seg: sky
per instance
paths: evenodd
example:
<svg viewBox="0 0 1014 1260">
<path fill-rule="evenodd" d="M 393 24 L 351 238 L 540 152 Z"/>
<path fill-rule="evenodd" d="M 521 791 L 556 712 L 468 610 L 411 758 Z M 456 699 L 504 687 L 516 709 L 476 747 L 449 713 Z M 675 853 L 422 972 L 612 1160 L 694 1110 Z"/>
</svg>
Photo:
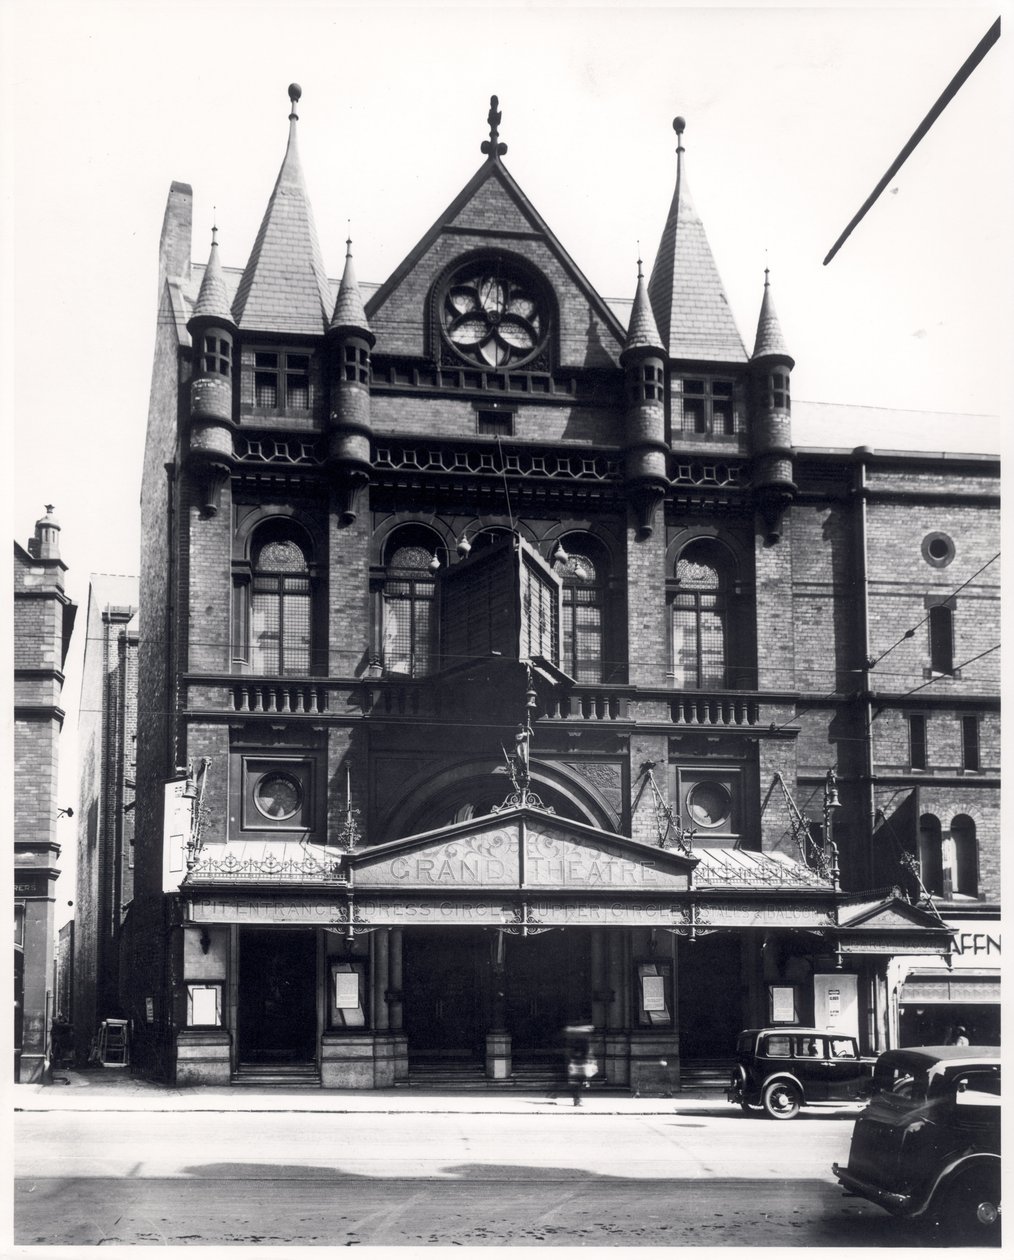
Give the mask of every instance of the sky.
<svg viewBox="0 0 1014 1260">
<path fill-rule="evenodd" d="M 76 720 L 89 574 L 137 574 L 140 476 L 154 339 L 158 241 L 169 184 L 180 179 L 194 188 L 194 261 L 205 262 L 215 220 L 224 265 L 244 266 L 285 150 L 289 83 L 300 83 L 300 151 L 326 267 L 339 276 L 350 232 L 361 281 L 384 281 L 481 164 L 490 94 L 499 96 L 508 169 L 594 287 L 606 298 L 632 298 L 639 251 L 650 270 L 675 185 L 674 115 L 683 115 L 688 179 L 742 336 L 752 344 L 766 267 L 787 344 L 795 357 L 793 400 L 843 404 L 833 423 L 793 426 L 797 445 L 1000 452 L 1010 400 L 1014 183 L 1012 35 L 1009 3 L 764 5 L 470 3 L 461 5 L 239 0 L 116 0 L 0 0 L 0 343 L 11 364 L 2 375 L 1 414 L 12 429 L 14 458 L 4 462 L 12 534 L 24 546 L 47 502 L 56 505 L 69 592 L 81 608 L 62 697 L 69 716 L 61 748 L 61 804 L 76 804 Z M 821 260 L 998 13 L 1006 26 L 1002 36 L 831 263 Z M 66 831 L 59 922 L 70 913 L 73 832 Z M 864 416 L 863 406 L 895 409 L 891 420 Z"/>
</svg>

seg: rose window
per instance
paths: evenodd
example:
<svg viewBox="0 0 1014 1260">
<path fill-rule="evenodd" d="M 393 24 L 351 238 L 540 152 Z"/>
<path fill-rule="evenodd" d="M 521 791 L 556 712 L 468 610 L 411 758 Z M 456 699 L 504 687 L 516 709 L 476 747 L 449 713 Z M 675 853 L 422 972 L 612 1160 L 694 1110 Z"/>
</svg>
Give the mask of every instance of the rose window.
<svg viewBox="0 0 1014 1260">
<path fill-rule="evenodd" d="M 545 334 L 545 321 L 532 286 L 520 278 L 505 276 L 487 267 L 459 272 L 448 287 L 443 303 L 442 316 L 445 335 L 455 349 L 464 356 L 490 367 L 503 367 L 529 358 L 539 347 Z"/>
</svg>

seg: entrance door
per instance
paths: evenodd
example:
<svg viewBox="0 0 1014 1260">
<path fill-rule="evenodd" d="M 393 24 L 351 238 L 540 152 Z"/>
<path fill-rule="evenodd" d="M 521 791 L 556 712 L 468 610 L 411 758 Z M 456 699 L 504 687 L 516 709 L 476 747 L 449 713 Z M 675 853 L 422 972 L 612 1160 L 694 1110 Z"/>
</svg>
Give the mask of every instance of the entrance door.
<svg viewBox="0 0 1014 1260">
<path fill-rule="evenodd" d="M 484 1053 L 484 1029 L 481 1025 L 485 976 L 488 970 L 489 936 L 480 929 L 460 928 L 454 929 L 421 928 L 405 931 L 403 937 L 403 998 L 404 1024 L 411 1056 L 471 1058 Z"/>
<path fill-rule="evenodd" d="M 317 941 L 314 931 L 245 928 L 240 931 L 239 1015 L 239 1059 L 245 1063 L 307 1063 L 315 1060 L 317 1036 L 316 996 L 317 992 Z"/>
<path fill-rule="evenodd" d="M 734 1055 L 738 1034 L 743 1028 L 742 966 L 741 941 L 735 934 L 710 935 L 694 941 L 680 941 L 678 952 L 678 1000 L 680 1053 L 684 1059 L 726 1058 Z"/>
<path fill-rule="evenodd" d="M 507 995 L 507 1027 L 511 1034 L 513 1054 L 549 1052 L 559 1047 L 563 1026 L 591 1022 L 589 946 L 590 938 L 588 932 L 556 929 L 539 935 L 507 937 L 505 956 Z"/>
</svg>

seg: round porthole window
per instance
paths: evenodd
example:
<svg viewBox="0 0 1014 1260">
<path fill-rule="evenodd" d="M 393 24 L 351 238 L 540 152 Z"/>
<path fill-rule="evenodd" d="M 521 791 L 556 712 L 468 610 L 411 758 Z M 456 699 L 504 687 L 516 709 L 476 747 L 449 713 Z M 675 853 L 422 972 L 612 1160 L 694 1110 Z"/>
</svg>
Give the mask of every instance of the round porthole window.
<svg viewBox="0 0 1014 1260">
<path fill-rule="evenodd" d="M 941 532 L 934 532 L 927 535 L 923 540 L 921 549 L 923 556 L 927 563 L 934 567 L 943 568 L 950 564 L 955 554 L 955 546 L 953 540 L 947 535 Z"/>
<path fill-rule="evenodd" d="M 258 810 L 266 817 L 274 821 L 283 821 L 293 818 L 298 812 L 302 803 L 303 794 L 301 785 L 294 776 L 280 772 L 271 772 L 263 776 L 259 781 L 254 791 L 254 800 Z"/>
<path fill-rule="evenodd" d="M 728 821 L 732 810 L 732 800 L 730 792 L 724 785 L 714 782 L 703 782 L 695 785 L 688 794 L 687 801 L 689 812 L 694 824 L 702 827 L 715 828 Z"/>
</svg>

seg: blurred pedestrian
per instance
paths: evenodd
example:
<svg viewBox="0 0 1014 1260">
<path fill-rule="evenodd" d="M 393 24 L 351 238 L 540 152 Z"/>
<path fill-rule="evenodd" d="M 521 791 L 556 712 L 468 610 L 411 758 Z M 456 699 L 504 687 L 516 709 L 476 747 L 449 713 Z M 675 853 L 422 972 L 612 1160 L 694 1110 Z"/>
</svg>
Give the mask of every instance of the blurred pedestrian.
<svg viewBox="0 0 1014 1260">
<path fill-rule="evenodd" d="M 574 1106 L 580 1106 L 582 1093 L 589 1089 L 590 1081 L 597 1073 L 597 1065 L 589 1035 L 592 1030 L 590 1026 L 570 1026 L 565 1031 L 568 1088 L 571 1094 Z"/>
</svg>

